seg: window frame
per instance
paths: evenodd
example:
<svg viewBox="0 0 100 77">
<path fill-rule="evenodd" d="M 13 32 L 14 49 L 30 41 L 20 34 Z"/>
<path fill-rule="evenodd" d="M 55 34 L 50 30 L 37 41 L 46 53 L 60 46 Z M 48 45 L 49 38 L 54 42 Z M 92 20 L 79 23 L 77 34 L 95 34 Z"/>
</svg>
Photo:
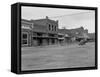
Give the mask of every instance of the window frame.
<svg viewBox="0 0 100 77">
<path fill-rule="evenodd" d="M 22 32 L 22 46 L 28 45 L 28 32 Z M 27 36 L 27 38 L 25 39 L 23 39 L 23 34 L 26 34 Z M 23 44 L 23 40 L 27 40 L 27 44 Z"/>
</svg>

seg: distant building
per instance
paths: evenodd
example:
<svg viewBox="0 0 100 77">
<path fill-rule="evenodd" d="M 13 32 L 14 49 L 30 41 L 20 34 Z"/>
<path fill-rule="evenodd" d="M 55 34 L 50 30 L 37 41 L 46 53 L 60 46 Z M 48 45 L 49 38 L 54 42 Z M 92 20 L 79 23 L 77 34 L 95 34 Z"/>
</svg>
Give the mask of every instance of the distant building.
<svg viewBox="0 0 100 77">
<path fill-rule="evenodd" d="M 66 42 L 72 42 L 77 41 L 75 40 L 80 38 L 81 39 L 85 38 L 89 38 L 88 34 L 88 30 L 86 28 L 86 30 L 82 27 L 78 28 L 72 29 L 58 29 L 58 32 L 63 34 L 66 35 L 67 33 L 67 37 L 65 38 Z"/>
<path fill-rule="evenodd" d="M 71 36 L 69 35 L 70 33 L 70 31 L 66 29 L 58 29 L 58 42 L 61 43 L 65 43 L 63 44 L 68 43 L 72 42 L 71 41 Z"/>
<path fill-rule="evenodd" d="M 95 33 L 88 33 L 89 38 L 90 36 L 90 41 L 94 42 L 95 40 Z"/>
</svg>

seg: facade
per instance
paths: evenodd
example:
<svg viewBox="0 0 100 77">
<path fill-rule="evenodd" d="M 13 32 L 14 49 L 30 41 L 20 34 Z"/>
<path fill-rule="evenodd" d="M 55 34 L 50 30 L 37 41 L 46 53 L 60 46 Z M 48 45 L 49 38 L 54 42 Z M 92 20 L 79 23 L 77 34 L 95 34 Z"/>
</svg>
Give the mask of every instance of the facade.
<svg viewBox="0 0 100 77">
<path fill-rule="evenodd" d="M 70 43 L 70 41 L 71 37 L 66 33 L 63 33 L 63 31 L 61 32 L 58 31 L 58 43 L 62 45 L 64 45 Z"/>
<path fill-rule="evenodd" d="M 21 27 L 22 25 L 22 32 L 21 30 L 22 34 L 22 46 L 39 46 L 44 45 L 42 46 L 47 45 L 57 44 L 58 40 L 57 37 L 58 39 L 58 34 L 57 36 L 58 32 L 58 21 L 50 20 L 47 16 L 45 19 L 33 20 L 26 20 L 22 19 Z"/>
<path fill-rule="evenodd" d="M 69 29 L 58 29 L 58 32 L 64 34 L 64 40 L 62 41 L 69 43 L 78 41 L 76 40 L 78 39 L 82 39 L 87 38 L 85 39 L 89 38 L 88 34 L 88 30 L 83 28 L 84 27 L 79 27 L 81 28 Z"/>
<path fill-rule="evenodd" d="M 61 44 L 65 44 L 69 43 L 76 42 L 77 39 L 89 38 L 90 37 L 86 34 L 88 34 L 88 30 L 86 30 L 82 27 L 74 29 L 58 29 L 58 20 L 56 21 L 49 19 L 46 15 L 46 18 L 44 19 L 32 20 L 28 20 L 22 19 L 21 24 L 21 38 L 22 46 L 26 47 L 29 46 L 27 47 L 32 46 L 41 46 L 50 45 Z"/>
<path fill-rule="evenodd" d="M 32 35 L 33 23 L 31 23 L 31 22 L 26 20 L 22 20 L 21 23 L 21 42 L 22 46 L 32 46 L 31 41 L 32 43 Z"/>
<path fill-rule="evenodd" d="M 90 41 L 93 42 L 95 42 L 95 33 L 88 33 L 89 38 L 90 36 Z"/>
</svg>

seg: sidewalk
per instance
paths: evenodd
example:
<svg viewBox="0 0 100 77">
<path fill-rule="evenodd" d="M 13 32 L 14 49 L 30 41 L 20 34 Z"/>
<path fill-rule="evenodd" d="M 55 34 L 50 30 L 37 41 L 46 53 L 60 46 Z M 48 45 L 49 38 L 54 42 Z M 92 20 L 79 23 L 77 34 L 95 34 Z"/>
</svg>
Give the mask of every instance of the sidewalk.
<svg viewBox="0 0 100 77">
<path fill-rule="evenodd" d="M 71 47 L 75 47 L 79 45 L 76 43 L 73 44 L 60 44 L 50 45 L 42 46 L 38 46 L 26 47 L 22 47 L 22 49 L 29 49 L 33 48 L 31 49 L 38 48 L 52 48 L 55 47 L 53 48 L 58 47 L 56 48 L 60 47 L 62 48 L 63 47 L 67 47 L 65 48 L 69 47 L 67 48 Z"/>
</svg>

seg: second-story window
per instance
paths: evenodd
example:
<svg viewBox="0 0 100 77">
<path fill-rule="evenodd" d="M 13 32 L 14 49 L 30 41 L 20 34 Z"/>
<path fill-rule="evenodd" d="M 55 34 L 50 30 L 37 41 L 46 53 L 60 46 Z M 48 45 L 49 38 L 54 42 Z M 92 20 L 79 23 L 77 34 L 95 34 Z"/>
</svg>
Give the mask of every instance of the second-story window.
<svg viewBox="0 0 100 77">
<path fill-rule="evenodd" d="M 55 27 L 55 32 L 56 30 L 56 25 Z"/>
<path fill-rule="evenodd" d="M 53 24 L 52 26 L 52 32 L 53 30 Z"/>
<path fill-rule="evenodd" d="M 51 25 L 49 23 L 49 30 L 51 30 Z"/>
</svg>

